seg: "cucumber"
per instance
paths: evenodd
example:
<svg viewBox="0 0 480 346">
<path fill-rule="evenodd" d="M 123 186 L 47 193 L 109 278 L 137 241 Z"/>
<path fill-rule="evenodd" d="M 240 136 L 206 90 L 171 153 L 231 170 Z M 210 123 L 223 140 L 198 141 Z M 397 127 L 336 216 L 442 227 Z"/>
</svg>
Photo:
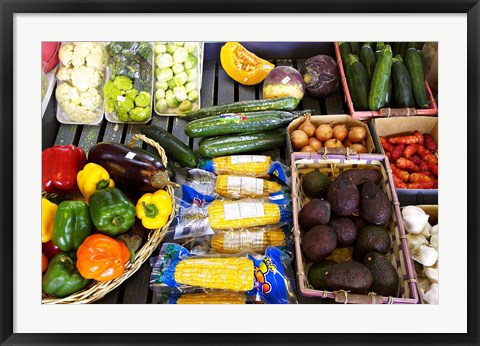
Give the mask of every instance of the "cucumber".
<svg viewBox="0 0 480 346">
<path fill-rule="evenodd" d="M 284 98 L 279 98 L 263 100 L 254 100 L 242 101 L 224 105 L 220 105 L 209 107 L 200 108 L 199 110 L 188 113 L 184 118 L 188 121 L 200 118 L 227 113 L 250 112 L 268 110 L 275 110 L 292 111 L 297 107 L 300 100 L 294 97 L 282 97 Z"/>
<path fill-rule="evenodd" d="M 425 77 L 424 73 L 423 62 L 419 52 L 414 48 L 408 48 L 405 53 L 405 64 L 411 78 L 412 90 L 416 106 L 424 109 L 429 107 L 429 102 L 427 96 L 425 82 Z"/>
<path fill-rule="evenodd" d="M 349 42 L 351 48 L 352 54 L 359 56 L 360 54 L 360 48 L 361 50 L 360 42 Z"/>
<path fill-rule="evenodd" d="M 343 66 L 345 71 L 346 68 L 348 55 L 353 53 L 352 52 L 349 42 L 339 42 L 339 48 Z"/>
<path fill-rule="evenodd" d="M 390 46 L 386 45 L 379 56 L 377 60 L 375 68 L 370 87 L 368 99 L 368 105 L 369 109 L 373 111 L 377 111 L 385 105 L 386 95 L 388 91 L 388 86 L 390 78 L 391 73 L 392 57 L 392 51 Z"/>
<path fill-rule="evenodd" d="M 185 134 L 190 137 L 197 138 L 217 136 L 222 135 L 242 133 L 260 131 L 264 131 L 284 127 L 297 117 L 297 116 L 289 112 L 281 111 L 262 111 L 258 112 L 236 113 L 230 113 L 212 116 L 195 120 L 188 123 L 185 128 Z"/>
<path fill-rule="evenodd" d="M 396 106 L 401 108 L 414 106 L 414 100 L 412 92 L 411 80 L 407 68 L 406 68 L 400 55 L 396 55 L 392 60 L 392 68 L 393 94 L 393 101 Z"/>
<path fill-rule="evenodd" d="M 273 130 L 264 132 L 244 134 L 231 136 L 221 136 L 207 139 L 201 142 L 197 153 L 202 157 L 214 157 L 246 153 L 254 151 L 260 151 L 283 147 L 286 145 L 286 129 L 283 128 Z"/>
<path fill-rule="evenodd" d="M 374 52 L 370 45 L 366 42 L 362 47 L 360 53 L 360 60 L 366 69 L 369 82 L 370 82 L 373 75 L 373 73 L 375 66 L 376 61 Z"/>
<path fill-rule="evenodd" d="M 347 62 L 347 68 L 346 72 L 349 89 L 351 96 L 355 109 L 362 110 L 368 110 L 368 89 L 369 85 L 368 74 L 366 69 L 356 56 L 349 54 Z"/>
<path fill-rule="evenodd" d="M 195 154 L 187 145 L 171 134 L 159 127 L 155 125 L 148 125 L 141 128 L 141 133 L 153 140 L 157 142 L 165 151 L 167 157 L 172 159 L 182 166 L 190 168 L 196 168 L 198 163 L 197 158 Z"/>
</svg>

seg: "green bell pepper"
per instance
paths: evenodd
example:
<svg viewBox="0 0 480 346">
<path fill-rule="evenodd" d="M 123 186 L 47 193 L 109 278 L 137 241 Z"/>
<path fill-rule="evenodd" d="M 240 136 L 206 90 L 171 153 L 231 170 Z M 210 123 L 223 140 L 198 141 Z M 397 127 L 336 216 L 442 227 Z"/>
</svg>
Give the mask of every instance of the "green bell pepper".
<svg viewBox="0 0 480 346">
<path fill-rule="evenodd" d="M 76 267 L 76 255 L 74 251 L 66 253 L 60 253 L 53 257 L 49 263 L 46 271 L 43 277 L 42 286 L 44 292 L 48 294 L 54 295 L 59 298 L 65 297 L 82 289 L 88 284 L 89 280 L 82 277 Z"/>
<path fill-rule="evenodd" d="M 58 207 L 55 215 L 52 238 L 52 242 L 63 251 L 67 252 L 71 250 L 77 250 L 83 242 L 92 232 L 92 228 L 93 228 L 88 205 L 82 201 L 63 201 Z"/>
<path fill-rule="evenodd" d="M 111 187 L 96 192 L 91 195 L 89 201 L 91 218 L 96 228 L 99 232 L 111 236 L 115 236 L 127 232 L 133 225 L 135 221 L 136 209 L 134 205 L 122 191 L 115 187 Z"/>
</svg>

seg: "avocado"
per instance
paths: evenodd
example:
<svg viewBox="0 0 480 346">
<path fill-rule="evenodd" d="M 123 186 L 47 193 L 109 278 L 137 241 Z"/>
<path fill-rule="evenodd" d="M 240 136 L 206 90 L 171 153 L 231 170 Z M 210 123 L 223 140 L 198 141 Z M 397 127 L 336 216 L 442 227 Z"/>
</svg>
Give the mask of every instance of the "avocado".
<svg viewBox="0 0 480 346">
<path fill-rule="evenodd" d="M 337 247 L 345 247 L 349 246 L 355 242 L 357 235 L 357 227 L 355 223 L 351 219 L 344 217 L 340 217 L 330 221 L 329 226 L 333 228 L 337 235 Z"/>
<path fill-rule="evenodd" d="M 350 180 L 346 179 L 342 179 L 338 180 L 338 178 L 330 184 L 327 194 L 327 200 L 330 202 L 332 211 L 336 214 L 340 216 L 348 216 L 358 211 L 360 196 L 359 192 L 357 188 Z"/>
<path fill-rule="evenodd" d="M 330 226 L 326 225 L 320 225 L 315 227 L 314 227 L 308 232 L 304 235 L 301 243 L 301 247 L 302 253 L 306 258 L 310 262 L 317 263 L 329 256 L 335 249 L 337 244 L 337 237 L 335 232 Z"/>
<path fill-rule="evenodd" d="M 299 223 L 303 231 L 307 232 L 312 228 L 318 225 L 324 225 L 328 224 L 330 220 L 331 210 L 330 202 L 326 200 L 318 199 L 312 199 L 306 204 L 302 207 L 299 213 L 298 217 Z"/>
<path fill-rule="evenodd" d="M 330 184 L 330 178 L 326 175 L 318 171 L 313 171 L 303 175 L 301 184 L 304 194 L 311 198 L 325 198 L 328 188 Z"/>
<path fill-rule="evenodd" d="M 366 254 L 372 251 L 376 251 L 382 254 L 385 254 L 389 252 L 391 245 L 391 240 L 389 232 L 383 228 L 378 226 L 373 225 L 369 225 L 362 229 L 358 232 L 357 237 L 354 248 L 353 257 L 355 260 L 362 261 Z"/>
<path fill-rule="evenodd" d="M 308 282 L 317 290 L 326 290 L 327 288 L 324 281 L 324 273 L 330 269 L 334 265 L 338 262 L 331 260 L 326 259 L 322 261 L 311 266 L 308 271 Z"/>
<path fill-rule="evenodd" d="M 351 293 L 360 294 L 366 294 L 372 283 L 372 276 L 369 270 L 362 263 L 354 261 L 346 261 L 332 266 L 324 275 L 324 281 L 328 289 L 333 291 L 340 290 L 350 291 Z"/>
<path fill-rule="evenodd" d="M 360 214 L 364 220 L 371 224 L 382 225 L 388 222 L 392 215 L 392 206 L 385 192 L 373 182 L 367 182 L 361 187 L 360 200 Z"/>
<path fill-rule="evenodd" d="M 362 185 L 367 182 L 373 182 L 377 184 L 382 180 L 382 174 L 378 170 L 372 169 L 351 169 L 343 172 L 335 179 L 342 179 L 349 180 L 356 186 Z"/>
<path fill-rule="evenodd" d="M 397 271 L 386 256 L 377 252 L 368 252 L 364 258 L 363 263 L 371 272 L 373 281 L 369 291 L 374 292 L 379 295 L 397 297 L 399 289 L 399 277 Z"/>
</svg>

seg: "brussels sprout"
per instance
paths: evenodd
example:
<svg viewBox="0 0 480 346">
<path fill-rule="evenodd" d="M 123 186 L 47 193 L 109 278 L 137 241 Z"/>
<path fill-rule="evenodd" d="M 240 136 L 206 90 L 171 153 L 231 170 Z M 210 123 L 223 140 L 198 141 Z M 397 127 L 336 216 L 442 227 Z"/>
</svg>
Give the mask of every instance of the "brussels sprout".
<svg viewBox="0 0 480 346">
<path fill-rule="evenodd" d="M 184 47 L 190 54 L 194 53 L 197 49 L 197 43 L 195 42 L 185 42 Z"/>
<path fill-rule="evenodd" d="M 154 47 L 154 51 L 156 55 L 158 55 L 166 52 L 166 45 L 162 44 L 161 44 L 156 43 Z"/>
<path fill-rule="evenodd" d="M 188 56 L 188 51 L 183 47 L 179 47 L 174 51 L 173 56 L 174 63 L 181 63 L 185 62 Z"/>
<path fill-rule="evenodd" d="M 162 68 L 158 70 L 158 74 L 156 70 L 156 76 L 158 81 L 163 82 L 167 82 L 173 78 L 173 72 L 170 68 L 166 67 L 167 68 Z"/>
<path fill-rule="evenodd" d="M 190 102 L 191 101 L 185 100 L 180 104 L 179 109 L 182 112 L 190 111 L 188 110 L 192 109 L 192 103 Z"/>
<path fill-rule="evenodd" d="M 189 91 L 187 99 L 192 102 L 194 102 L 198 100 L 198 95 L 199 95 L 197 90 L 194 90 L 190 92 Z"/>
<path fill-rule="evenodd" d="M 169 83 L 165 82 L 156 81 L 155 84 L 155 89 L 163 89 L 165 92 L 168 88 L 168 84 Z"/>
<path fill-rule="evenodd" d="M 188 82 L 185 86 L 187 93 L 192 92 L 190 91 L 196 90 L 198 86 L 196 82 Z"/>
<path fill-rule="evenodd" d="M 166 99 L 165 97 L 168 107 L 173 108 L 178 107 L 179 103 L 179 101 L 175 98 L 174 93 L 172 90 L 167 90 L 166 95 Z"/>
<path fill-rule="evenodd" d="M 158 100 L 155 107 L 157 112 L 162 113 L 166 113 L 168 109 L 168 105 L 166 99 L 163 98 L 163 99 Z"/>
<path fill-rule="evenodd" d="M 177 86 L 173 78 L 167 82 L 167 84 L 169 89 L 173 90 L 173 88 Z"/>
<path fill-rule="evenodd" d="M 175 75 L 174 80 L 177 86 L 181 86 L 185 84 L 187 82 L 188 76 L 185 72 L 181 72 L 181 73 Z"/>
<path fill-rule="evenodd" d="M 173 91 L 174 95 L 177 100 L 181 102 L 187 99 L 187 92 L 184 86 L 178 86 L 173 89 Z"/>
<path fill-rule="evenodd" d="M 159 89 L 155 92 L 155 96 L 156 100 L 163 99 L 165 98 L 165 90 L 161 89 Z"/>
<path fill-rule="evenodd" d="M 173 72 L 176 74 L 178 74 L 184 71 L 184 67 L 183 64 L 174 64 L 172 67 Z"/>
<path fill-rule="evenodd" d="M 161 68 L 170 67 L 174 64 L 173 59 L 173 58 L 170 54 L 166 53 L 165 53 L 157 56 L 156 59 L 155 64 L 156 62 L 157 67 Z"/>
<path fill-rule="evenodd" d="M 174 42 L 170 42 L 168 43 L 167 44 L 167 53 L 171 54 L 175 53 L 174 52 L 177 48 L 177 47 Z"/>
<path fill-rule="evenodd" d="M 197 65 L 198 61 L 197 57 L 191 54 L 189 54 L 186 58 L 184 62 L 185 69 L 191 69 L 195 67 Z"/>
<path fill-rule="evenodd" d="M 176 46 L 180 46 L 180 47 L 184 46 L 184 42 L 173 42 Z"/>
<path fill-rule="evenodd" d="M 185 71 L 187 73 L 188 77 L 187 81 L 191 82 L 195 81 L 196 83 L 198 79 L 198 73 L 196 68 L 192 68 L 194 69 L 189 69 Z"/>
</svg>

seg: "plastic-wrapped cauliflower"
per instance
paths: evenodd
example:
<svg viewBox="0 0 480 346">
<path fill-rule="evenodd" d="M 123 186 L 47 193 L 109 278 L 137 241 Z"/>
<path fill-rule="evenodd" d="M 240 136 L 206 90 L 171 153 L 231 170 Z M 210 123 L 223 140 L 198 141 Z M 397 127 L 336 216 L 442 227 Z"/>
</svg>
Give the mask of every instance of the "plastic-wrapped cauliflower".
<svg viewBox="0 0 480 346">
<path fill-rule="evenodd" d="M 76 122 L 89 124 L 94 122 L 96 120 L 97 116 L 92 110 L 90 110 L 83 106 L 66 103 L 62 104 L 62 109 L 63 109 L 65 113 L 67 113 L 71 121 Z"/>
<path fill-rule="evenodd" d="M 74 45 L 73 53 L 72 58 L 72 63 L 75 67 L 79 67 L 85 65 L 87 56 L 90 54 L 92 43 L 88 42 L 75 42 Z"/>
<path fill-rule="evenodd" d="M 74 46 L 73 44 L 62 44 L 62 45 L 59 50 L 59 58 L 64 66 L 70 67 L 72 63 L 73 52 Z"/>
<path fill-rule="evenodd" d="M 151 99 L 150 94 L 144 91 L 141 91 L 135 99 L 135 103 L 137 107 L 146 107 L 150 105 L 151 101 Z"/>
<path fill-rule="evenodd" d="M 101 105 L 103 100 L 102 97 L 95 88 L 90 88 L 85 92 L 81 94 L 80 95 L 80 101 L 82 105 L 83 106 L 87 109 L 95 112 Z"/>
<path fill-rule="evenodd" d="M 56 73 L 56 78 L 60 81 L 67 81 L 71 80 L 71 76 L 72 70 L 73 69 L 62 66 Z"/>
<path fill-rule="evenodd" d="M 67 83 L 62 83 L 57 87 L 56 92 L 56 97 L 57 101 L 61 104 L 66 103 L 71 103 L 73 104 L 80 105 L 80 96 L 77 89 L 73 87 Z"/>
<path fill-rule="evenodd" d="M 103 78 L 103 73 L 94 69 L 90 67 L 84 66 L 79 66 L 81 67 L 76 67 L 72 69 L 71 78 L 72 83 L 78 90 L 83 92 L 90 88 L 95 88 L 101 85 Z"/>
<path fill-rule="evenodd" d="M 92 51 L 86 58 L 86 64 L 87 66 L 95 69 L 101 71 L 103 71 L 106 66 L 106 58 L 105 54 L 102 53 L 104 52 L 94 52 Z"/>
</svg>

